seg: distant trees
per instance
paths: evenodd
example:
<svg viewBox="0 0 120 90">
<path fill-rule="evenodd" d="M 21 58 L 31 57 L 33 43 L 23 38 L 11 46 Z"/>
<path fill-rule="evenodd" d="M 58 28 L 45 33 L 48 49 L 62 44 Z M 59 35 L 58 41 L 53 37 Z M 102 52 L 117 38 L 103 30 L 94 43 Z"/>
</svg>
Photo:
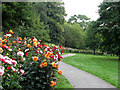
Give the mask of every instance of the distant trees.
<svg viewBox="0 0 120 90">
<path fill-rule="evenodd" d="M 101 35 L 96 32 L 97 26 L 96 28 L 96 23 L 97 22 L 94 21 L 90 22 L 90 23 L 87 28 L 86 31 L 86 38 L 85 43 L 86 41 L 86 47 L 88 47 L 90 49 L 94 50 L 94 56 L 95 54 L 95 50 L 98 49 L 99 49 L 101 42 Z"/>
<path fill-rule="evenodd" d="M 76 23 L 77 24 L 73 24 L 65 23 L 63 26 L 64 29 L 63 36 L 65 40 L 64 46 L 65 45 L 67 47 L 69 47 L 83 49 L 84 47 L 85 42 L 84 41 L 84 32 L 82 28 L 81 26 L 80 28 L 80 25 Z"/>
<path fill-rule="evenodd" d="M 68 21 L 69 22 L 66 22 L 63 26 L 64 30 L 63 35 L 65 42 L 64 40 L 64 45 L 68 47 L 77 48 L 82 49 L 86 49 L 85 40 L 86 35 L 86 31 L 85 31 L 88 25 L 90 18 L 86 17 L 88 16 L 82 15 L 78 14 L 80 15 L 75 15 L 70 17 Z"/>
<path fill-rule="evenodd" d="M 87 28 L 89 20 L 91 19 L 89 18 L 85 15 L 81 15 L 79 14 L 77 15 L 71 16 L 68 21 L 68 23 L 78 23 L 83 29 L 84 30 Z"/>
</svg>

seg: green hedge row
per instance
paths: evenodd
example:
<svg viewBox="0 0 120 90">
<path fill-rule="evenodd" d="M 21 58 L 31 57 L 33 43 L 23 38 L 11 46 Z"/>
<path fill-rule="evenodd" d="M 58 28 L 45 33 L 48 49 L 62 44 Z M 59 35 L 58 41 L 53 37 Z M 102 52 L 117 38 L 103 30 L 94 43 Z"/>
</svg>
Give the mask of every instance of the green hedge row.
<svg viewBox="0 0 120 90">
<path fill-rule="evenodd" d="M 77 49 L 65 48 L 64 51 L 66 53 L 76 53 L 89 54 L 94 54 L 94 51 L 92 50 L 81 50 Z M 95 51 L 95 54 L 98 55 L 103 55 L 103 53 L 99 51 Z"/>
</svg>

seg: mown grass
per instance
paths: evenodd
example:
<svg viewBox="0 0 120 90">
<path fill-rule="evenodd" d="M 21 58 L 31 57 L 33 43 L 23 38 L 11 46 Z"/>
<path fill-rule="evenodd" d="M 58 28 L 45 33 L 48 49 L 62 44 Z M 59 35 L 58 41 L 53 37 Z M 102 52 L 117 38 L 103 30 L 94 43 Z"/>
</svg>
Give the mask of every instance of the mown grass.
<svg viewBox="0 0 120 90">
<path fill-rule="evenodd" d="M 56 74 L 56 76 L 58 80 L 57 81 L 57 86 L 56 84 L 55 89 L 68 88 L 73 88 L 73 87 L 66 78 L 62 75 Z"/>
<path fill-rule="evenodd" d="M 113 85 L 118 88 L 118 57 L 108 56 L 96 55 L 80 54 L 76 54 L 75 56 L 67 57 L 62 60 L 62 61 L 75 67 L 90 73 L 96 76 L 97 76 L 102 79 Z"/>
</svg>

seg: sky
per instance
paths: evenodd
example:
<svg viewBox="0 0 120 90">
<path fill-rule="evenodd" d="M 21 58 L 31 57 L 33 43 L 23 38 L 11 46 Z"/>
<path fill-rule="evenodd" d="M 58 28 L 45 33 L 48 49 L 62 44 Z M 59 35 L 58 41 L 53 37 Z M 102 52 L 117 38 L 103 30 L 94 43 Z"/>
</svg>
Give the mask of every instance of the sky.
<svg viewBox="0 0 120 90">
<path fill-rule="evenodd" d="M 101 5 L 99 4 L 103 2 L 103 0 L 61 0 L 63 1 L 65 5 L 64 5 L 66 12 L 67 16 L 64 18 L 67 20 L 72 16 L 75 14 L 75 15 L 82 14 L 80 15 L 85 15 L 90 18 L 92 19 L 90 20 L 97 20 L 98 17 L 99 19 L 99 14 L 97 13 L 98 11 L 98 6 Z"/>
</svg>

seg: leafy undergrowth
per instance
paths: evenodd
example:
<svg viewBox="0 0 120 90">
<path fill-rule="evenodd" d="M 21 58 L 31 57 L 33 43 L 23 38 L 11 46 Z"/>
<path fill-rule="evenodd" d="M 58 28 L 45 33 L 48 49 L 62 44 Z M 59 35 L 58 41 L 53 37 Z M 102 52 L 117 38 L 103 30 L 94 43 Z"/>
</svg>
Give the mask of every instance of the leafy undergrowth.
<svg viewBox="0 0 120 90">
<path fill-rule="evenodd" d="M 116 87 L 118 87 L 118 57 L 108 56 L 95 55 L 81 54 L 76 54 L 75 56 L 67 57 L 62 60 L 62 61 L 75 67 L 85 71 L 99 77 L 100 78 L 106 81 Z"/>
</svg>

